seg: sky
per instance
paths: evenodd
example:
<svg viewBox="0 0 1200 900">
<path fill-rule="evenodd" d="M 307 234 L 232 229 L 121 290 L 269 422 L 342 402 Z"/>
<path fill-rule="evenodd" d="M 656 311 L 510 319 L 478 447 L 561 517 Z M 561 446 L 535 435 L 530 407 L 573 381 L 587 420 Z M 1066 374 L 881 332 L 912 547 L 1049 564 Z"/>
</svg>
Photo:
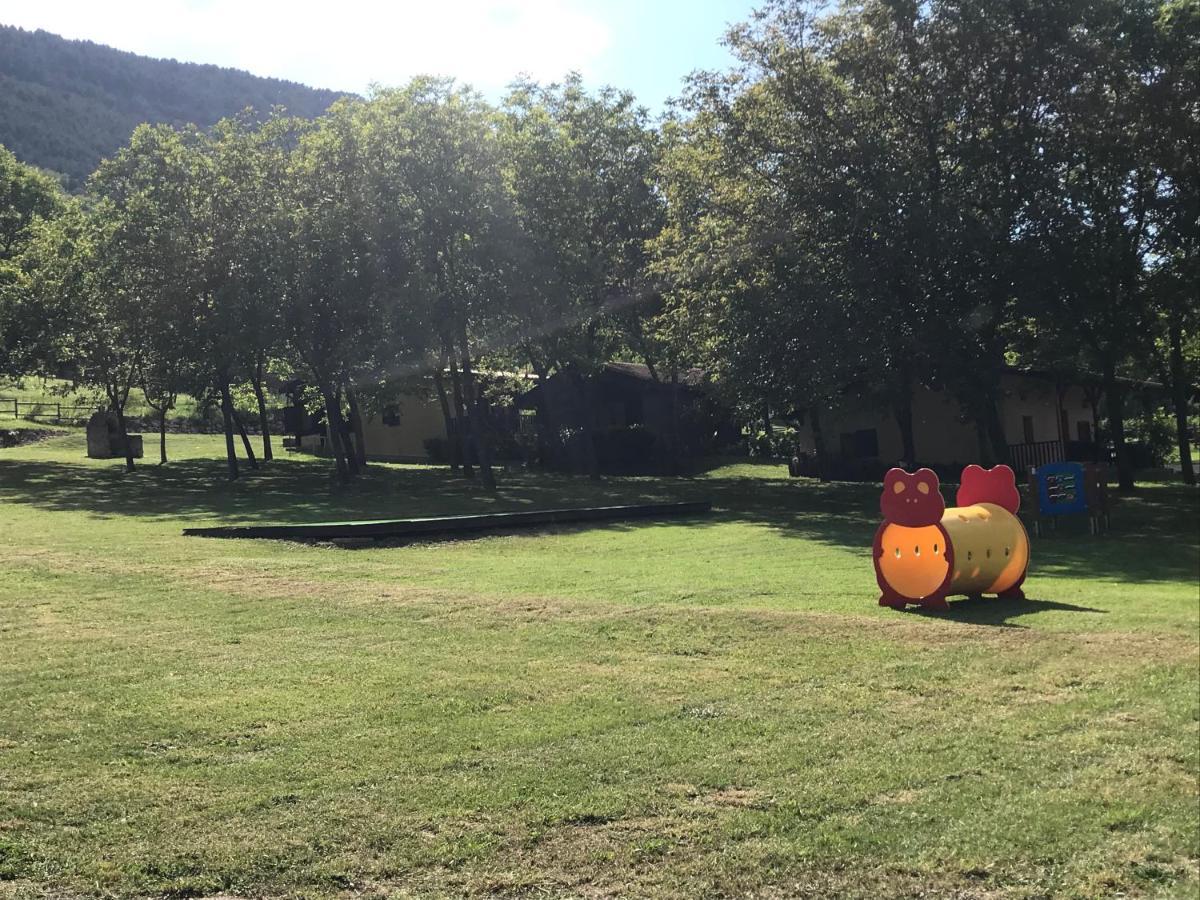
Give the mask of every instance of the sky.
<svg viewBox="0 0 1200 900">
<path fill-rule="evenodd" d="M 608 84 L 630 90 L 655 113 L 681 89 L 683 78 L 694 69 L 726 68 L 732 59 L 719 42 L 729 23 L 747 20 L 756 0 L 393 0 L 290 0 L 0 0 L 0 23 L 48 31 L 73 39 L 86 39 L 143 55 L 226 66 L 340 91 L 365 93 L 371 84 L 398 85 L 417 74 L 452 75 L 497 100 L 511 79 L 523 73 L 545 82 L 558 79 L 571 70 L 579 71 L 589 86 Z"/>
</svg>

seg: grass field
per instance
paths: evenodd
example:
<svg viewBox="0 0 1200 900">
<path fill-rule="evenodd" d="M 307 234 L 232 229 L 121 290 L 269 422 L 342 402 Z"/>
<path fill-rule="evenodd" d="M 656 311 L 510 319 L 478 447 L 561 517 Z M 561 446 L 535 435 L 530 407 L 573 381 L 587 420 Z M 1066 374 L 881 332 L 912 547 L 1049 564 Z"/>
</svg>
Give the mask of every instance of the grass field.
<svg viewBox="0 0 1200 900">
<path fill-rule="evenodd" d="M 948 616 L 878 609 L 868 547 L 877 521 L 877 487 L 788 481 L 776 466 L 730 465 L 694 479 L 582 479 L 509 473 L 494 499 L 432 467 L 379 466 L 349 489 L 335 486 L 325 461 L 289 457 L 232 485 L 223 480 L 219 438 L 174 436 L 171 465 L 123 473 L 119 462 L 87 462 L 80 432 L 0 453 L 0 897 L 96 895 L 382 896 L 386 895 L 1006 897 L 1195 896 L 1200 882 L 1200 626 L 1196 492 L 1158 484 L 1118 503 L 1111 534 L 1091 539 L 1078 522 L 1034 543 L 1028 602 L 958 601 Z M 713 516 L 359 549 L 181 537 L 184 524 L 420 515 L 638 499 L 706 497 L 717 506 Z"/>
<path fill-rule="evenodd" d="M 66 417 L 74 416 L 84 421 L 92 411 L 107 404 L 103 391 L 98 388 L 72 384 L 62 379 L 27 376 L 20 378 L 0 378 L 0 428 L 11 428 L 22 420 L 13 416 L 12 400 L 20 401 L 18 411 L 22 417 L 31 415 L 40 422 L 50 421 L 60 409 Z M 141 388 L 133 387 L 124 410 L 128 417 L 142 417 L 154 420 L 157 414 L 148 403 Z M 196 398 L 182 393 L 167 416 L 168 422 L 197 418 L 201 411 Z M 257 407 L 248 386 L 239 386 L 235 391 L 235 402 L 245 418 L 252 423 L 257 422 Z M 268 394 L 268 406 L 273 409 L 281 399 L 276 395 Z"/>
</svg>

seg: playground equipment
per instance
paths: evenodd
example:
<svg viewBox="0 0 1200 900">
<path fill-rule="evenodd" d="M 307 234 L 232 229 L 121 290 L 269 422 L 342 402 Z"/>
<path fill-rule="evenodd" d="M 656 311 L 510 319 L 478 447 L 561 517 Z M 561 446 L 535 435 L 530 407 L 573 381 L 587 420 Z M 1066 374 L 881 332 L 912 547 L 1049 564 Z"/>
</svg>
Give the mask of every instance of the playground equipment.
<svg viewBox="0 0 1200 900">
<path fill-rule="evenodd" d="M 1109 507 L 1107 489 L 1107 471 L 1095 463 L 1057 462 L 1036 467 L 1029 471 L 1029 486 L 1034 505 L 1034 534 L 1040 537 L 1043 518 L 1049 518 L 1052 527 L 1056 527 L 1057 517 L 1065 515 L 1089 515 L 1089 530 L 1094 535 L 1109 526 Z"/>
<path fill-rule="evenodd" d="M 1012 469 L 1004 465 L 987 470 L 973 464 L 963 471 L 955 507 L 946 508 L 936 473 L 926 467 L 911 474 L 897 467 L 886 473 L 880 505 L 884 520 L 875 534 L 873 553 L 877 581 L 881 590 L 880 605 L 901 609 L 910 603 L 933 609 L 948 609 L 947 595 L 963 594 L 974 597 L 992 593 L 1003 599 L 1024 599 L 1022 588 L 1029 561 L 1029 538 L 1016 514 L 1021 503 Z"/>
</svg>

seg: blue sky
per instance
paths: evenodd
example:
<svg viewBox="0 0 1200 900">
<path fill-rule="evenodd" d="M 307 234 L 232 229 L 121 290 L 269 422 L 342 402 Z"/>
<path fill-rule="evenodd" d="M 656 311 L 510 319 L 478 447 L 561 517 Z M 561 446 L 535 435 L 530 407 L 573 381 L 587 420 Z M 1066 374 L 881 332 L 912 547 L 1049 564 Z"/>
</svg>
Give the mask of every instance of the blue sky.
<svg viewBox="0 0 1200 900">
<path fill-rule="evenodd" d="M 756 0 L 422 0 L 341 0 L 320 2 L 272 0 L 1 0 L 0 22 L 94 41 L 141 54 L 229 66 L 322 87 L 363 93 L 370 83 L 399 84 L 418 73 L 454 75 L 496 98 L 519 72 L 547 82 L 575 69 L 592 85 L 608 83 L 631 90 L 655 113 L 669 96 L 678 94 L 684 75 L 697 68 L 725 68 L 731 59 L 719 42 L 728 23 L 747 19 Z"/>
</svg>

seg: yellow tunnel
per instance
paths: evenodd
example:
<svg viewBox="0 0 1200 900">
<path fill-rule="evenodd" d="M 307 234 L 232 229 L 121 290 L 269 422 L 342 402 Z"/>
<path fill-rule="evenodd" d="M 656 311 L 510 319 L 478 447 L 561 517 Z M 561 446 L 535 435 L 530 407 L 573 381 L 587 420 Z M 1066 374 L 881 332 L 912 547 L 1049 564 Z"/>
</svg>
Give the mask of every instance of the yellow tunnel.
<svg viewBox="0 0 1200 900">
<path fill-rule="evenodd" d="M 950 594 L 994 594 L 1003 592 L 1018 582 L 1025 570 L 1029 560 L 1029 541 L 1023 525 L 1016 516 L 996 504 L 983 502 L 963 507 L 946 508 L 941 520 L 953 550 L 954 569 L 949 589 Z"/>
</svg>

